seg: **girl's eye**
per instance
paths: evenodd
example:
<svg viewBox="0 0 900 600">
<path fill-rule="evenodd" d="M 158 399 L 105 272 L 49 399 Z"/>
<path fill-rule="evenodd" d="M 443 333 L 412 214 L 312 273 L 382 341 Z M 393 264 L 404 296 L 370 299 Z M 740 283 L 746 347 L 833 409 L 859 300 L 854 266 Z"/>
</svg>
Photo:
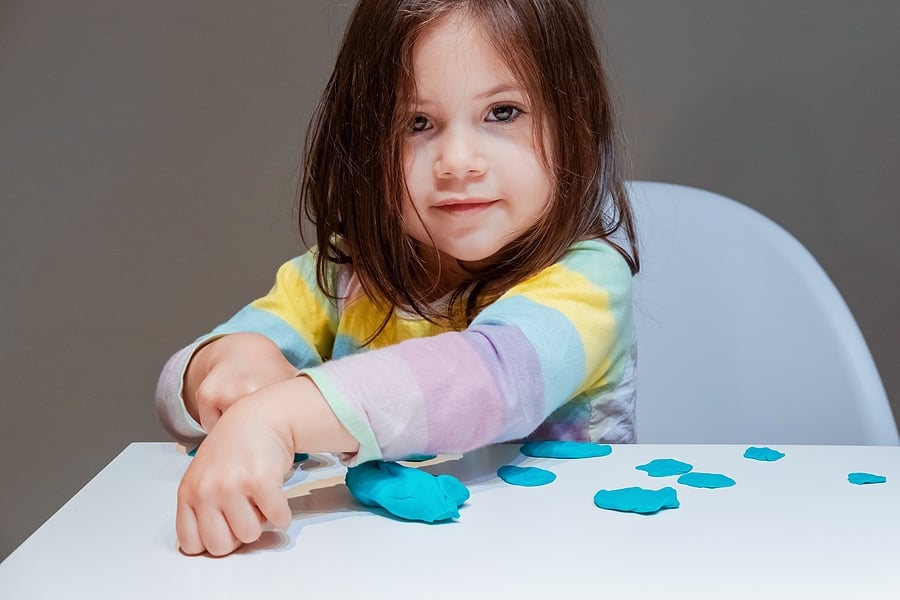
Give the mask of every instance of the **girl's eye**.
<svg viewBox="0 0 900 600">
<path fill-rule="evenodd" d="M 505 122 L 511 122 L 518 118 L 523 113 L 520 109 L 511 105 L 498 105 L 490 109 L 487 119 L 488 121 Z"/>
<path fill-rule="evenodd" d="M 427 117 L 420 115 L 416 115 L 412 120 L 412 130 L 414 133 L 424 131 L 430 128 L 430 124 Z"/>
</svg>

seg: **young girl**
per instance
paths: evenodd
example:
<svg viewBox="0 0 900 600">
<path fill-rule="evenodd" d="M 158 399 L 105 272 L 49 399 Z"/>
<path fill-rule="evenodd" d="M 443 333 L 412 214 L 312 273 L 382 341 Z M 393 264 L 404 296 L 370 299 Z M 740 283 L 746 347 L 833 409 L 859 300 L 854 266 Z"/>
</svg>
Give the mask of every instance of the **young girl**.
<svg viewBox="0 0 900 600">
<path fill-rule="evenodd" d="M 272 291 L 170 358 L 160 378 L 157 399 L 159 417 L 173 436 L 189 443 L 206 438 L 183 477 L 178 494 L 176 528 L 183 552 L 222 555 L 258 538 L 267 522 L 286 528 L 292 516 L 281 485 L 295 452 L 335 452 L 348 465 L 421 453 L 465 452 L 492 443 L 524 438 L 616 442 L 634 441 L 634 343 L 631 309 L 631 278 L 638 268 L 632 219 L 616 154 L 609 94 L 584 3 L 578 0 L 361 0 L 352 14 L 335 68 L 309 132 L 300 195 L 301 205 L 317 229 L 317 246 L 280 267 Z"/>
</svg>

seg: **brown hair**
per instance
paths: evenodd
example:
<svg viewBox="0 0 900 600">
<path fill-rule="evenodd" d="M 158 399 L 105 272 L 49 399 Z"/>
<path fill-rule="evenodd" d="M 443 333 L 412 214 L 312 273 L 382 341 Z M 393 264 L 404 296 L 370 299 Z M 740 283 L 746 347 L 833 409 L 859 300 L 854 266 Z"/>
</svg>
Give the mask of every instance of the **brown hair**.
<svg viewBox="0 0 900 600">
<path fill-rule="evenodd" d="M 352 264 L 366 293 L 385 308 L 385 325 L 396 306 L 412 311 L 429 320 L 449 319 L 462 313 L 467 324 L 481 308 L 520 281 L 558 261 L 576 240 L 604 238 L 620 252 L 635 274 L 639 268 L 635 231 L 620 162 L 609 88 L 583 0 L 360 0 L 352 13 L 335 66 L 307 134 L 305 163 L 300 182 L 300 209 L 316 226 L 319 286 L 330 295 L 336 294 L 326 276 L 330 263 Z M 405 189 L 402 166 L 403 140 L 409 129 L 406 107 L 415 90 L 412 62 L 413 46 L 426 26 L 451 11 L 463 11 L 476 23 L 501 56 L 516 56 L 509 66 L 527 89 L 539 121 L 536 135 L 550 134 L 546 147 L 551 158 L 550 171 L 554 189 L 545 215 L 528 231 L 504 247 L 483 266 L 466 268 L 467 280 L 453 292 L 446 314 L 429 305 L 426 298 L 436 285 L 436 275 L 425 270 L 415 240 L 404 231 L 401 204 Z M 624 247 L 611 238 L 624 239 Z"/>
</svg>

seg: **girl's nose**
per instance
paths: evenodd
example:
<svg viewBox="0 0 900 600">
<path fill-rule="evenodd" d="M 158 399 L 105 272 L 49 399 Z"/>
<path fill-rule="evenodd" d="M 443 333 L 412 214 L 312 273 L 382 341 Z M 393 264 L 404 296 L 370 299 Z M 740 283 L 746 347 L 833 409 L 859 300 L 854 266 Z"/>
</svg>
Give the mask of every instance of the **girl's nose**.
<svg viewBox="0 0 900 600">
<path fill-rule="evenodd" d="M 456 178 L 460 179 L 483 174 L 487 168 L 487 161 L 481 147 L 473 133 L 454 128 L 444 131 L 442 137 L 434 167 L 436 176 L 440 179 Z"/>
</svg>

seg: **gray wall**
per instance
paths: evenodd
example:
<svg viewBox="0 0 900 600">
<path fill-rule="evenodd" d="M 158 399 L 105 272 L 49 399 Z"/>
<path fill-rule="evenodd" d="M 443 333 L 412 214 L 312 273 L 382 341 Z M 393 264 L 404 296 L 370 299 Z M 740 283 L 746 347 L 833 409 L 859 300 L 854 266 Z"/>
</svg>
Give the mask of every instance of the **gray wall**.
<svg viewBox="0 0 900 600">
<path fill-rule="evenodd" d="M 131 441 L 166 440 L 152 412 L 156 374 L 169 354 L 268 288 L 278 264 L 301 249 L 292 225 L 294 183 L 305 124 L 328 72 L 350 2 L 168 0 L 160 2 L 0 0 L 0 382 L 1 558 L 5 556 Z M 704 0 L 604 0 L 597 5 L 611 59 L 636 178 L 677 182 L 712 189 L 755 207 L 792 231 L 818 258 L 844 294 L 869 343 L 899 415 L 898 316 L 900 261 L 896 233 L 900 180 L 898 4 L 893 0 L 860 2 Z"/>
</svg>

